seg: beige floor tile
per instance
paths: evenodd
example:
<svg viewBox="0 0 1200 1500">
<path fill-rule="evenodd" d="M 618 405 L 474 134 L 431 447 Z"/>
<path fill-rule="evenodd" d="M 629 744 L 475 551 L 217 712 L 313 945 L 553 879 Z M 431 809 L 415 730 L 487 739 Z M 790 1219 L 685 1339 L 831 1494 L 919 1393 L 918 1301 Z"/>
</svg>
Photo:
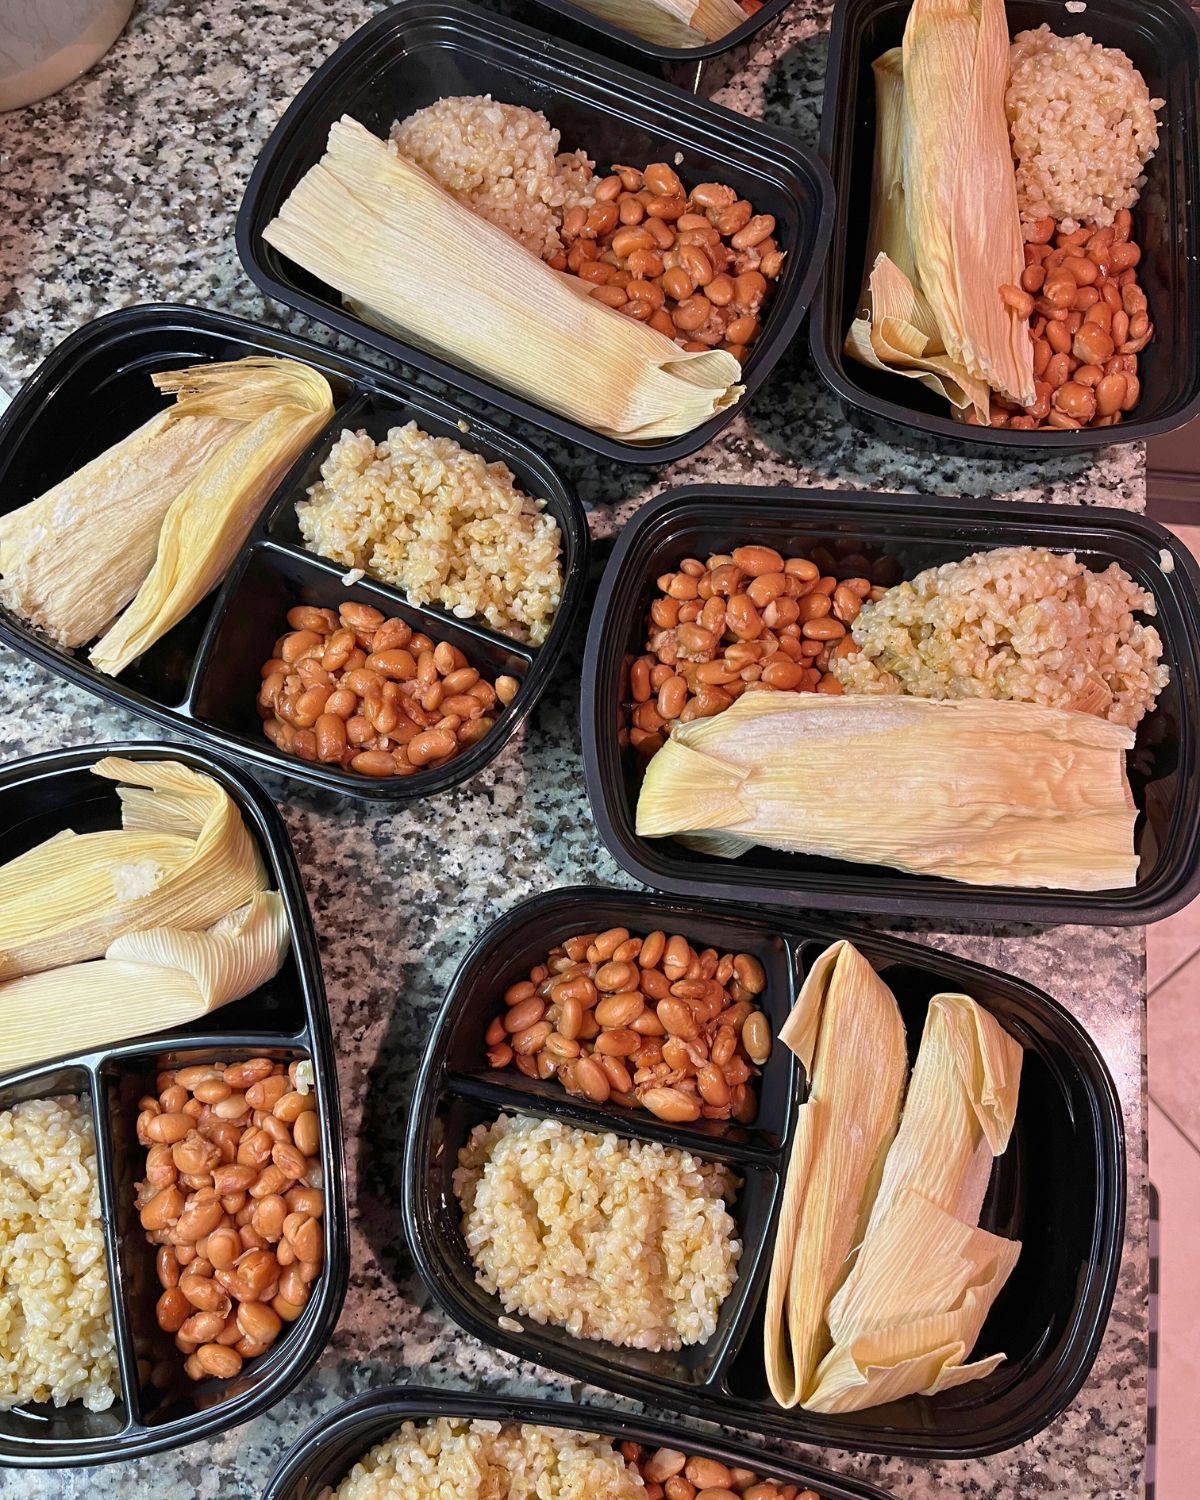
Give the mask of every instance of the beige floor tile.
<svg viewBox="0 0 1200 1500">
<path fill-rule="evenodd" d="M 1148 1002 L 1148 1071 L 1150 1096 L 1200 1151 L 1200 956 L 1195 956 L 1155 989 Z"/>
<path fill-rule="evenodd" d="M 1196 1422 L 1195 1399 L 1200 1383 L 1200 1154 L 1152 1101 L 1149 1112 L 1150 1177 L 1159 1192 L 1161 1221 L 1160 1234 L 1159 1356 L 1156 1500 L 1195 1500 L 1200 1469 L 1200 1424 Z"/>
<path fill-rule="evenodd" d="M 1200 950 L 1200 898 L 1171 917 L 1150 926 L 1147 931 L 1147 986 L 1151 992 Z"/>
</svg>

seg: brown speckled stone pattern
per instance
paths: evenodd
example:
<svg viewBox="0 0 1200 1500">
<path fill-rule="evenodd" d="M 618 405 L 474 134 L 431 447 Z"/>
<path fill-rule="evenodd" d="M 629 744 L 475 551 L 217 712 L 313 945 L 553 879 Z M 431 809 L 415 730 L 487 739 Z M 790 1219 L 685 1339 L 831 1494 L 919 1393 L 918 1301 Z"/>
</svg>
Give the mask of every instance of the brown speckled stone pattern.
<svg viewBox="0 0 1200 1500">
<path fill-rule="evenodd" d="M 275 786 L 297 846 L 320 939 L 339 1055 L 353 1226 L 352 1284 L 338 1332 L 314 1373 L 275 1411 L 212 1444 L 98 1472 L 0 1472 L 0 1496 L 63 1500 L 87 1495 L 253 1497 L 283 1451 L 319 1412 L 371 1385 L 411 1380 L 457 1388 L 553 1393 L 591 1402 L 612 1399 L 477 1345 L 434 1309 L 407 1261 L 398 1211 L 400 1144 L 419 1041 L 458 961 L 485 925 L 523 896 L 572 882 L 625 882 L 598 843 L 582 788 L 577 711 L 580 632 L 534 721 L 487 772 L 458 793 L 393 816 Z M 374 10 L 360 0 L 145 0 L 125 37 L 93 73 L 55 99 L 0 119 L 0 384 L 11 392 L 65 334 L 95 315 L 141 301 L 181 299 L 283 324 L 287 315 L 263 305 L 237 263 L 232 238 L 234 215 L 256 154 L 288 101 L 322 59 Z M 1147 1272 L 1143 1114 L 1143 937 L 1136 931 L 1024 929 L 916 934 L 1042 983 L 1084 1020 L 1102 1047 L 1124 1102 L 1130 1163 L 1129 1233 L 1113 1318 L 1090 1380 L 1068 1412 L 1027 1446 L 980 1462 L 919 1464 L 827 1454 L 829 1463 L 869 1476 L 906 1500 L 948 1494 L 1003 1500 L 1048 1494 L 1133 1500 L 1140 1490 L 1144 1448 Z M 711 480 L 884 488 L 1141 507 L 1144 493 L 1143 452 L 1129 447 L 1031 465 L 925 457 L 866 438 L 844 420 L 811 369 L 800 341 L 744 417 L 706 451 L 659 474 L 607 465 L 577 451 L 555 453 L 589 505 L 597 538 L 608 536 L 639 502 L 669 484 Z M 815 140 L 826 54 L 826 9 L 804 0 L 719 90 L 719 101 Z M 0 733 L 7 758 L 68 744 L 153 735 L 152 728 L 4 652 L 0 657 Z"/>
</svg>

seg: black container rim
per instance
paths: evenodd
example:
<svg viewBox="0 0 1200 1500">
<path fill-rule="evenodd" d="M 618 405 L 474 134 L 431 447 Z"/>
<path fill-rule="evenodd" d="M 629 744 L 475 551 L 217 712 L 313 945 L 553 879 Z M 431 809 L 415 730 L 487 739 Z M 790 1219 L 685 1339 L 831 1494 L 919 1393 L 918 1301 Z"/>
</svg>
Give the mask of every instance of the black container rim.
<svg viewBox="0 0 1200 1500">
<path fill-rule="evenodd" d="M 235 235 L 238 256 L 247 274 L 265 296 L 536 427 L 611 459 L 635 465 L 662 465 L 696 452 L 739 415 L 770 376 L 778 360 L 795 337 L 818 288 L 834 227 L 833 179 L 822 156 L 800 145 L 792 135 L 703 100 L 634 68 L 461 0 L 402 0 L 379 13 L 350 35 L 300 89 L 271 133 L 254 166 L 238 212 Z M 386 333 L 306 293 L 287 287 L 271 273 L 260 254 L 262 197 L 313 104 L 333 82 L 357 66 L 361 54 L 369 57 L 377 38 L 392 27 L 402 12 L 474 28 L 479 35 L 501 34 L 531 55 L 556 62 L 563 71 L 606 80 L 615 91 L 668 106 L 719 126 L 737 125 L 739 135 L 801 167 L 812 183 L 816 226 L 807 264 L 781 320 L 771 332 L 773 357 L 752 367 L 739 400 L 683 435 L 641 445 L 604 436 Z"/>
<path fill-rule="evenodd" d="M 0 641 L 92 695 L 145 716 L 157 724 L 252 766 L 257 771 L 360 800 L 398 805 L 420 801 L 456 789 L 483 771 L 504 749 L 531 714 L 559 664 L 563 645 L 582 603 L 590 541 L 588 518 L 575 490 L 541 452 L 482 416 L 412 384 L 401 373 L 385 370 L 283 330 L 205 308 L 183 304 L 139 304 L 108 313 L 76 329 L 57 345 L 26 381 L 0 419 L 0 472 L 3 476 L 5 440 L 22 425 L 30 409 L 54 389 L 79 350 L 126 332 L 144 331 L 147 318 L 155 326 L 207 331 L 239 341 L 269 341 L 278 349 L 402 404 L 412 400 L 451 425 L 465 422 L 470 434 L 511 450 L 528 468 L 543 471 L 555 484 L 563 513 L 564 548 L 575 560 L 570 570 L 564 569 L 563 592 L 546 642 L 537 649 L 517 697 L 485 738 L 443 766 L 409 777 L 369 778 L 278 753 L 264 740 L 262 745 L 239 738 L 157 701 L 113 678 L 89 671 L 73 656 L 53 650 L 47 640 L 0 607 Z M 241 572 L 261 523 L 261 515 L 224 577 L 206 597 L 215 602 L 226 581 Z M 195 658 L 205 654 L 220 620 L 210 617 Z M 513 639 L 518 652 L 530 649 Z"/>
<path fill-rule="evenodd" d="M 798 1409 L 768 1408 L 754 1429 L 742 1412 L 738 1419 L 764 1437 L 916 1459 L 980 1459 L 1018 1446 L 1040 1433 L 1072 1403 L 1087 1379 L 1104 1338 L 1123 1256 L 1127 1189 L 1127 1154 L 1121 1101 L 1103 1055 L 1080 1021 L 1064 1006 L 1032 983 L 962 956 L 836 920 L 830 923 L 798 913 L 771 913 L 731 902 L 598 885 L 562 887 L 526 898 L 485 929 L 460 963 L 434 1022 L 413 1091 L 403 1158 L 403 1223 L 409 1249 L 420 1276 L 443 1311 L 470 1334 L 523 1360 L 533 1358 L 521 1337 L 478 1316 L 442 1278 L 424 1240 L 425 1217 L 418 1209 L 417 1181 L 423 1171 L 422 1149 L 442 1065 L 437 1044 L 456 1013 L 460 983 L 481 957 L 530 920 L 559 907 L 611 898 L 641 904 L 664 921 L 673 911 L 734 917 L 761 926 L 768 915 L 773 929 L 795 942 L 847 940 L 895 962 L 952 969 L 956 985 L 967 991 L 974 976 L 1020 991 L 1028 1006 L 1070 1040 L 1072 1064 L 1089 1085 L 1099 1149 L 1111 1172 L 1101 1180 L 1091 1237 L 1090 1282 L 1076 1313 L 1073 1338 L 1052 1398 L 1020 1419 L 971 1440 L 946 1445 L 930 1430 L 899 1440 L 882 1428 L 865 1440 L 860 1432 L 841 1444 L 834 1433 L 797 1433 L 790 1424 Z M 652 1382 L 598 1371 L 589 1359 L 587 1370 L 548 1360 L 547 1366 L 633 1400 L 662 1402 Z M 715 1421 L 701 1394 L 681 1398 L 670 1408 L 690 1416 Z"/>
<path fill-rule="evenodd" d="M 684 64 L 706 61 L 723 54 L 752 39 L 791 4 L 793 0 L 768 0 L 756 12 L 719 40 L 692 46 L 672 46 L 651 42 L 569 0 L 533 0 L 536 4 L 560 15 L 567 20 L 601 34 L 611 41 L 659 62 Z"/>
<path fill-rule="evenodd" d="M 660 514 L 704 500 L 728 500 L 752 516 L 754 502 L 852 507 L 857 519 L 888 508 L 963 521 L 969 514 L 962 501 L 953 497 L 869 491 L 697 484 L 665 490 L 638 509 L 621 530 L 606 565 L 589 622 L 581 681 L 581 742 L 587 792 L 600 839 L 621 868 L 648 887 L 674 895 L 723 902 L 753 899 L 763 906 L 792 911 L 798 905 L 731 865 L 729 881 L 677 875 L 645 856 L 644 840 L 623 837 L 610 810 L 610 793 L 601 759 L 600 738 L 606 706 L 598 702 L 597 663 L 608 649 L 612 598 L 627 557 Z M 805 904 L 838 910 L 850 904 L 857 914 L 899 917 L 946 916 L 965 922 L 1014 921 L 1044 926 L 1065 923 L 1130 926 L 1154 923 L 1180 910 L 1200 894 L 1200 798 L 1196 798 L 1180 831 L 1173 872 L 1161 890 L 1139 895 L 1136 885 L 1114 893 L 973 886 L 946 880 L 919 893 L 879 893 L 869 880 L 873 866 L 865 865 L 851 896 L 843 890 L 823 892 L 820 876 L 803 884 Z M 1120 530 L 1151 541 L 1172 557 L 1174 569 L 1186 578 L 1193 604 L 1200 595 L 1200 565 L 1166 528 L 1140 513 L 1109 507 L 973 501 L 969 517 L 989 516 Z M 1194 658 L 1200 661 L 1200 612 L 1194 608 L 1188 621 Z M 730 895 L 734 883 L 744 885 L 744 894 Z"/>
<path fill-rule="evenodd" d="M 347 1292 L 350 1264 L 348 1211 L 345 1196 L 345 1168 L 336 1061 L 317 942 L 292 843 L 278 810 L 257 782 L 226 757 L 179 743 L 138 739 L 57 749 L 0 765 L 0 789 L 88 767 L 107 755 L 131 760 L 174 759 L 217 780 L 251 818 L 254 830 L 268 849 L 286 910 L 306 1017 L 305 1033 L 278 1033 L 273 1044 L 285 1048 L 299 1043 L 314 1057 L 330 1107 L 322 1126 L 334 1183 L 325 1182 L 325 1211 L 332 1253 L 316 1283 L 318 1313 L 286 1361 L 252 1396 L 224 1402 L 163 1424 L 115 1436 L 37 1445 L 0 1437 L 0 1468 L 65 1468 L 112 1463 L 176 1449 L 235 1428 L 267 1411 L 290 1393 L 316 1362 L 336 1327 Z M 0 1076 L 0 1088 L 21 1083 L 71 1059 L 152 1054 L 162 1050 L 246 1048 L 247 1036 L 220 1032 L 202 1035 L 167 1031 L 45 1060 L 34 1066 Z"/>
<path fill-rule="evenodd" d="M 890 1500 L 886 1493 L 864 1480 L 835 1473 L 820 1466 L 758 1450 L 737 1439 L 688 1431 L 679 1421 L 667 1421 L 589 1403 L 575 1404 L 536 1396 L 504 1397 L 416 1385 L 385 1387 L 367 1391 L 334 1408 L 311 1424 L 280 1462 L 268 1481 L 260 1500 L 290 1500 L 291 1485 L 303 1477 L 329 1441 L 356 1431 L 372 1413 L 395 1419 L 397 1425 L 406 1420 L 431 1420 L 441 1416 L 524 1423 L 587 1431 L 651 1446 L 676 1440 L 694 1455 L 739 1464 L 785 1481 L 818 1487 L 822 1500 Z"/>
<path fill-rule="evenodd" d="M 1111 428 L 1067 429 L 1057 433 L 976 427 L 944 416 L 919 411 L 865 391 L 844 376 L 835 361 L 825 334 L 829 281 L 823 276 L 812 301 L 808 347 L 821 378 L 847 406 L 890 424 L 893 428 L 944 439 L 977 457 L 1010 456 L 1014 451 L 1039 455 L 1085 451 L 1098 448 L 1146 441 L 1184 427 L 1200 413 L 1200 389 L 1178 412 L 1158 418 L 1132 420 Z M 819 141 L 820 154 L 827 164 L 832 161 L 838 124 L 836 111 L 828 106 L 840 96 L 849 60 L 845 43 L 846 14 L 854 0 L 834 0 Z M 1183 0 L 1156 0 L 1156 9 L 1168 12 L 1180 23 L 1192 28 L 1200 41 L 1200 14 Z"/>
</svg>

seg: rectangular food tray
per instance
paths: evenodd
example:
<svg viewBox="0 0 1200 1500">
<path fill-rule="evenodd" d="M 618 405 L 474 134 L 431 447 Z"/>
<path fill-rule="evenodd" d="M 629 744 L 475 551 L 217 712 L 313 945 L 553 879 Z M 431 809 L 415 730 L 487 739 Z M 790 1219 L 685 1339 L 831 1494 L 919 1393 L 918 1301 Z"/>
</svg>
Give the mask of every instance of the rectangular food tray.
<svg viewBox="0 0 1200 1500">
<path fill-rule="evenodd" d="M 43 493 L 168 405 L 149 380 L 152 372 L 264 354 L 300 360 L 324 373 L 334 393 L 335 415 L 275 490 L 222 584 L 116 680 L 90 666 L 86 648 L 62 649 L 8 609 L 0 608 L 0 640 L 89 691 L 275 775 L 368 800 L 403 804 L 461 785 L 494 759 L 531 712 L 556 668 L 581 597 L 588 549 L 587 517 L 576 495 L 543 458 L 517 438 L 405 381 L 297 337 L 194 307 L 149 305 L 109 314 L 70 335 L 28 380 L 0 421 L 0 512 L 10 511 Z M 401 591 L 368 577 L 348 587 L 344 567 L 303 547 L 294 508 L 319 477 L 320 466 L 343 429 L 365 428 L 376 441 L 411 419 L 427 432 L 507 464 L 521 490 L 544 501 L 561 532 L 562 598 L 547 640 L 536 648 L 513 640 L 474 619 L 462 620 L 435 606 L 412 606 Z M 486 678 L 509 673 L 521 682 L 517 696 L 485 737 L 440 767 L 405 777 L 374 778 L 283 752 L 265 738 L 255 704 L 261 672 L 294 604 L 337 607 L 348 600 L 367 603 L 461 649 Z"/>
<path fill-rule="evenodd" d="M 349 1269 L 348 1223 L 335 1059 L 315 937 L 288 836 L 278 812 L 262 791 L 224 760 L 177 744 L 138 742 L 57 751 L 0 767 L 0 821 L 6 858 L 12 858 L 66 828 L 82 833 L 121 826 L 115 783 L 92 775 L 88 768 L 108 754 L 138 761 L 171 759 L 215 779 L 232 798 L 259 847 L 272 886 L 284 899 L 290 930 L 290 952 L 282 968 L 267 985 L 190 1026 L 83 1052 L 67 1050 L 58 1058 L 0 1078 L 0 1110 L 27 1099 L 87 1094 L 91 1103 L 121 1395 L 107 1412 L 90 1413 L 77 1401 L 61 1408 L 36 1403 L 0 1413 L 0 1465 L 22 1468 L 94 1465 L 131 1459 L 213 1437 L 264 1412 L 291 1391 L 316 1360 L 332 1333 L 346 1292 Z M 183 1375 L 183 1356 L 156 1325 L 155 1249 L 147 1243 L 135 1206 L 135 1191 L 147 1155 L 135 1132 L 139 1097 L 155 1093 L 155 1077 L 165 1059 L 175 1066 L 263 1055 L 284 1062 L 311 1059 L 318 1107 L 324 1195 L 324 1265 L 302 1316 L 284 1331 L 272 1348 L 232 1379 L 193 1383 Z"/>
<path fill-rule="evenodd" d="M 680 71 L 680 67 L 695 66 L 757 41 L 761 33 L 787 9 L 792 0 L 769 0 L 755 13 L 721 39 L 692 46 L 675 46 L 656 43 L 642 38 L 623 26 L 607 20 L 570 0 L 490 0 L 489 8 L 495 7 L 535 26 L 537 21 L 529 18 L 540 10 L 555 18 L 549 24 L 553 33 L 577 34 L 585 30 L 594 34 L 588 41 L 606 54 L 621 59 L 632 53 L 638 66 L 659 67 L 668 78 L 666 68 L 674 65 L 672 73 Z"/>
<path fill-rule="evenodd" d="M 524 902 L 485 932 L 461 965 L 432 1032 L 416 1085 L 405 1145 L 403 1215 L 416 1265 L 438 1301 L 455 1321 L 484 1342 L 608 1390 L 744 1431 L 849 1450 L 959 1459 L 999 1452 L 1033 1437 L 1071 1402 L 1090 1371 L 1109 1314 L 1123 1242 L 1125 1175 L 1123 1124 L 1114 1087 L 1097 1049 L 1074 1018 L 1042 991 L 987 967 L 890 938 L 706 903 L 675 901 L 633 891 L 581 887 L 548 893 Z M 555 1083 L 488 1068 L 481 1039 L 506 990 L 567 936 L 619 926 L 638 936 L 658 929 L 684 935 L 695 947 L 753 954 L 766 969 L 767 987 L 758 999 L 777 1036 L 813 960 L 831 941 L 848 936 L 894 991 L 905 1021 L 912 1064 L 930 997 L 941 991 L 969 993 L 1025 1048 L 1018 1115 L 1008 1150 L 995 1164 L 981 1222 L 986 1230 L 1023 1241 L 1022 1253 L 978 1340 L 976 1357 L 1003 1350 L 1007 1359 L 990 1377 L 933 1397 L 914 1396 L 860 1413 L 829 1415 L 777 1408 L 769 1395 L 763 1368 L 763 1305 L 790 1141 L 807 1083 L 794 1055 L 777 1041 L 762 1074 L 758 1115 L 752 1124 L 667 1124 L 645 1111 L 590 1104 Z M 561 1328 L 521 1322 L 475 1282 L 451 1177 L 471 1128 L 504 1112 L 546 1117 L 632 1139 L 676 1145 L 733 1168 L 744 1183 L 732 1210 L 744 1248 L 736 1281 L 709 1342 L 676 1353 L 635 1350 L 573 1337 Z"/>
<path fill-rule="evenodd" d="M 1147 440 L 1185 424 L 1200 411 L 1200 155 L 1194 147 L 1200 128 L 1200 17 L 1182 0 L 1160 0 L 1150 7 L 1133 0 L 1090 0 L 1074 14 L 1055 0 L 1006 0 L 1010 36 L 1046 23 L 1057 36 L 1085 34 L 1102 45 L 1122 49 L 1143 75 L 1153 97 L 1166 100 L 1158 115 L 1160 144 L 1146 168 L 1147 181 L 1134 212 L 1133 238 L 1143 249 L 1138 274 L 1147 296 L 1155 335 L 1139 359 L 1142 397 L 1130 417 L 1114 428 L 1026 432 L 968 426 L 952 419 L 948 404 L 914 380 L 870 370 L 843 353 L 844 339 L 858 307 L 865 263 L 876 116 L 872 61 L 901 40 L 912 0 L 837 0 L 833 12 L 821 131 L 821 154 L 832 170 L 838 208 L 825 278 L 814 299 L 809 334 L 811 351 L 819 371 L 853 421 L 884 437 L 939 452 L 1012 455 L 1016 451 L 1074 451 Z"/>
<path fill-rule="evenodd" d="M 834 213 L 824 164 L 785 134 L 688 95 L 676 87 L 458 0 L 436 5 L 412 0 L 385 10 L 350 37 L 304 86 L 271 136 L 255 167 L 239 213 L 236 242 L 243 265 L 263 293 L 557 436 L 622 462 L 662 464 L 698 450 L 730 422 L 763 383 L 795 335 L 819 280 Z M 393 122 L 446 95 L 487 94 L 500 101 L 542 110 L 561 135 L 563 149 L 584 148 L 603 171 L 615 161 L 641 166 L 660 159 L 673 164 L 688 185 L 715 178 L 732 186 L 760 212 L 774 214 L 788 259 L 743 372 L 746 393 L 741 400 L 681 437 L 641 443 L 610 439 L 363 322 L 345 311 L 338 293 L 295 265 L 262 239 L 263 231 L 303 174 L 321 158 L 331 124 L 347 113 L 376 134 L 386 136 Z"/>
<path fill-rule="evenodd" d="M 582 744 L 589 797 L 602 839 L 621 867 L 644 884 L 676 894 L 789 908 L 830 908 L 903 916 L 942 916 L 970 922 L 1008 920 L 1044 923 L 1139 924 L 1161 919 L 1187 904 L 1200 889 L 1200 782 L 1195 734 L 1200 715 L 1200 571 L 1187 548 L 1158 524 L 1131 512 L 1107 508 L 975 503 L 925 496 L 704 485 L 668 491 L 644 505 L 626 525 L 609 559 L 590 622 L 581 693 Z M 1111 891 L 1076 892 L 981 885 L 757 847 L 734 861 L 698 853 L 671 839 L 645 840 L 634 831 L 641 756 L 620 744 L 620 703 L 630 661 L 644 650 L 646 614 L 659 576 L 689 557 L 704 558 L 749 543 L 767 544 L 789 555 L 820 544 L 880 550 L 902 561 L 903 576 L 983 550 L 1025 545 L 1069 552 L 1098 572 L 1115 560 L 1155 597 L 1170 683 L 1141 724 L 1126 766 L 1139 814 L 1134 840 L 1141 864 L 1135 886 Z M 873 772 L 870 766 L 847 767 L 847 797 Z"/>
<path fill-rule="evenodd" d="M 616 1442 L 631 1441 L 650 1448 L 665 1447 L 751 1469 L 762 1478 L 816 1490 L 820 1500 L 887 1500 L 884 1492 L 869 1484 L 810 1463 L 785 1460 L 724 1437 L 700 1436 L 683 1423 L 669 1423 L 593 1406 L 579 1406 L 543 1399 L 482 1396 L 413 1386 L 385 1388 L 367 1392 L 325 1414 L 302 1435 L 271 1476 L 260 1500 L 318 1500 L 328 1487 L 336 1487 L 368 1450 L 389 1438 L 404 1422 L 429 1422 L 441 1417 L 550 1426 L 602 1434 Z"/>
</svg>

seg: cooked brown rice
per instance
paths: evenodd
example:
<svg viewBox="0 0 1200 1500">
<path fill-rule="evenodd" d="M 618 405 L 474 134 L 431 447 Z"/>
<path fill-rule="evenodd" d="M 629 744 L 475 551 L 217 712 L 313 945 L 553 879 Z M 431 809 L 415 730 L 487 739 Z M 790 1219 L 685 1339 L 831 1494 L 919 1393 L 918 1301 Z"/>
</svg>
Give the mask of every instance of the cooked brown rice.
<svg viewBox="0 0 1200 1500">
<path fill-rule="evenodd" d="M 308 549 L 402 589 L 413 604 L 437 603 L 461 619 L 477 615 L 500 632 L 538 645 L 546 638 L 561 597 L 560 529 L 544 511 L 544 502 L 524 495 L 504 463 L 490 463 L 446 437 L 432 437 L 412 422 L 390 430 L 378 445 L 365 431 L 343 431 L 321 468 L 321 480 L 296 507 L 301 534 Z"/>
<path fill-rule="evenodd" d="M 675 1349 L 707 1340 L 715 1330 L 720 1306 L 734 1285 L 741 1246 L 726 1204 L 736 1194 L 737 1180 L 725 1167 L 699 1159 L 684 1150 L 571 1128 L 560 1121 L 501 1116 L 491 1125 L 478 1125 L 461 1151 L 453 1185 L 463 1208 L 462 1229 L 482 1287 L 499 1298 L 506 1311 L 565 1328 L 575 1336 L 652 1350 Z"/>
<path fill-rule="evenodd" d="M 86 1098 L 28 1100 L 0 1113 L 0 1410 L 24 1403 L 51 1402 L 58 1407 L 77 1400 L 93 1412 L 110 1408 L 119 1391 L 92 1122 Z"/>
<path fill-rule="evenodd" d="M 1145 81 L 1122 50 L 1100 46 L 1087 36 L 1058 37 L 1045 25 L 1019 34 L 1011 46 L 1006 106 L 1016 167 L 1018 199 L 1023 222 L 1052 217 L 1068 233 L 1083 224 L 1102 227 L 1112 224 L 1116 210 L 1134 206 L 1145 180 L 1141 170 L 1159 144 L 1155 112 L 1165 101 L 1151 98 Z"/>
<path fill-rule="evenodd" d="M 394 150 L 422 168 L 461 203 L 509 234 L 537 256 L 550 258 L 562 248 L 559 230 L 565 208 L 585 197 L 594 165 L 582 150 L 559 154 L 560 135 L 542 113 L 524 107 L 493 101 L 490 96 L 446 97 L 393 125 L 390 140 Z"/>
<path fill-rule="evenodd" d="M 1156 614 L 1155 600 L 1115 563 L 1098 575 L 1068 555 L 1027 546 L 984 552 L 922 572 L 888 590 L 878 603 L 865 605 L 851 632 L 861 651 L 831 663 L 831 669 L 847 690 L 856 693 L 907 693 L 922 697 L 1010 699 L 1092 712 L 1132 728 L 1151 707 L 1170 676 L 1160 661 L 1162 643 L 1157 631 L 1134 616 Z"/>
<path fill-rule="evenodd" d="M 494 1421 L 439 1417 L 419 1424 L 409 1421 L 359 1461 L 337 1488 L 324 1490 L 321 1500 L 466 1500 L 644 1500 L 646 1490 L 636 1470 L 628 1466 L 608 1439 L 595 1435 L 530 1424 L 502 1424 Z"/>
</svg>

